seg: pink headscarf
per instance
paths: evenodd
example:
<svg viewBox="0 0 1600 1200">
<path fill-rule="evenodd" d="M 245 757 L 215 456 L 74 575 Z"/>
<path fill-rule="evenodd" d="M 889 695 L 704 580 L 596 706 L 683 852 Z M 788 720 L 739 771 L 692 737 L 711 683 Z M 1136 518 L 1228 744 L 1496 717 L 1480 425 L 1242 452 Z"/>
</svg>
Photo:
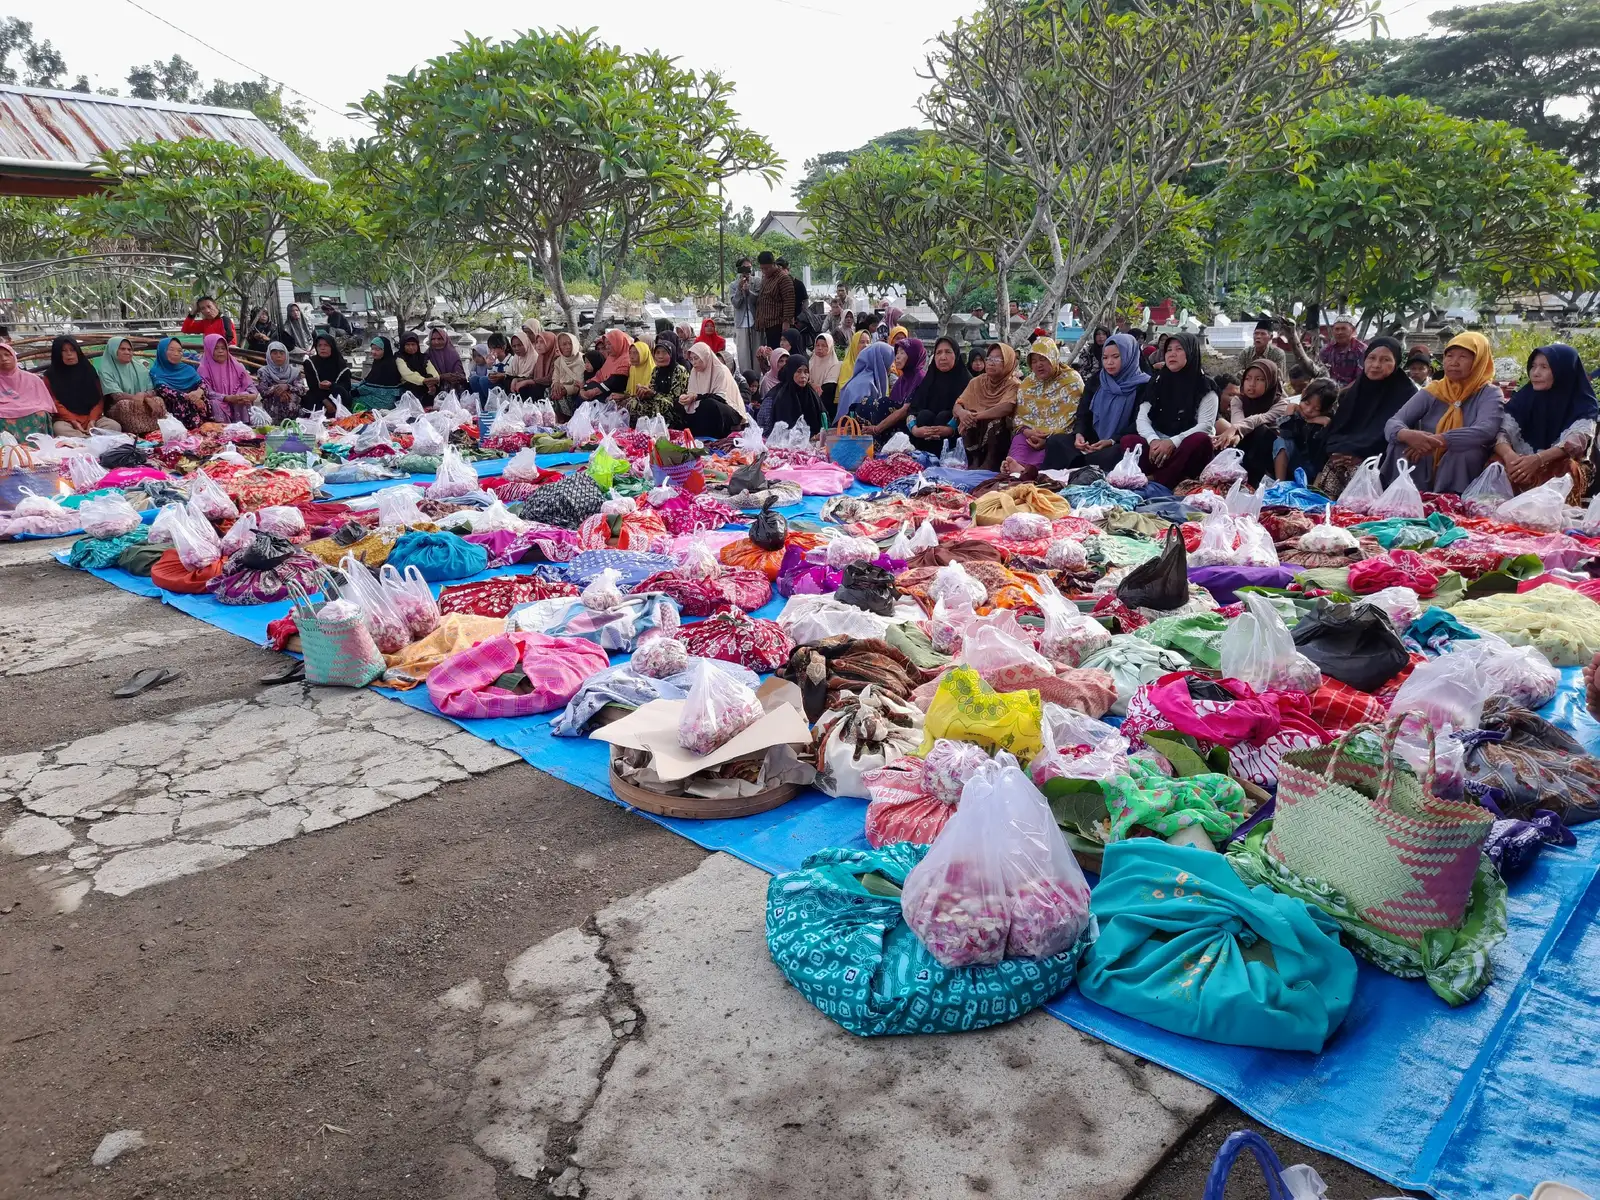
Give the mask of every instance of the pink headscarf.
<svg viewBox="0 0 1600 1200">
<path fill-rule="evenodd" d="M 220 344 L 226 347 L 226 342 L 220 334 L 206 334 L 198 373 L 207 391 L 221 395 L 234 395 L 256 391 L 253 380 L 247 369 L 233 358 L 230 351 L 224 362 L 216 362 L 213 358 L 215 347 Z"/>
<path fill-rule="evenodd" d="M 15 364 L 9 373 L 0 373 L 0 419 L 12 420 L 37 413 L 53 413 L 56 408 L 54 399 L 43 379 Z M 0 339 L 0 344 L 11 347 L 10 339 Z"/>
</svg>

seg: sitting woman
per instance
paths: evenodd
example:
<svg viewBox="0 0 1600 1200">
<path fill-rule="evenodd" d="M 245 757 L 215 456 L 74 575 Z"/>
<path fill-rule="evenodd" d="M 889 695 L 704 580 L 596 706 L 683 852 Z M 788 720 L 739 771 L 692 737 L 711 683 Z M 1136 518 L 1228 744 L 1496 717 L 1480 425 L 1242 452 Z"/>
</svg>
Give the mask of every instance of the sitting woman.
<svg viewBox="0 0 1600 1200">
<path fill-rule="evenodd" d="M 823 413 L 831 419 L 836 411 L 836 401 L 841 362 L 835 354 L 831 336 L 825 332 L 817 336 L 809 366 L 810 384 Z"/>
<path fill-rule="evenodd" d="M 1337 386 L 1330 378 L 1320 377 L 1307 383 L 1286 417 L 1278 424 L 1274 439 L 1274 478 L 1283 481 L 1291 479 L 1295 470 L 1303 470 L 1308 479 L 1316 479 L 1327 459 L 1325 444 L 1339 394 Z"/>
<path fill-rule="evenodd" d="M 435 326 L 429 331 L 427 357 L 435 369 L 439 382 L 436 390 L 460 391 L 467 387 L 467 373 L 458 351 L 442 327 Z"/>
<path fill-rule="evenodd" d="M 1228 419 L 1218 419 L 1213 445 L 1216 450 L 1238 447 L 1244 450 L 1244 465 L 1251 484 L 1272 474 L 1278 425 L 1290 414 L 1292 407 L 1284 393 L 1283 382 L 1275 362 L 1266 358 L 1258 358 L 1246 367 L 1237 390 L 1231 394 Z"/>
<path fill-rule="evenodd" d="M 288 349 L 282 342 L 272 341 L 267 348 L 267 361 L 256 373 L 256 384 L 262 406 L 277 423 L 303 414 L 303 401 L 308 389 L 303 370 L 298 370 L 289 362 Z"/>
<path fill-rule="evenodd" d="M 134 357 L 132 347 L 127 338 L 119 336 L 109 339 L 96 365 L 106 406 L 106 415 L 117 422 L 122 431 L 141 436 L 155 432 L 159 420 L 167 415 L 165 405 L 155 393 L 148 368 Z"/>
<path fill-rule="evenodd" d="M 835 395 L 835 410 L 845 387 L 853 376 L 856 362 L 861 351 L 874 341 L 871 331 L 858 328 L 847 345 L 846 351 L 842 359 Z"/>
<path fill-rule="evenodd" d="M 1142 389 L 1152 378 L 1143 369 L 1137 341 L 1129 334 L 1119 332 L 1111 335 L 1100 350 L 1100 368 L 1089 388 L 1089 395 L 1079 402 L 1074 431 L 1047 437 L 1043 469 L 1056 470 L 1090 466 L 1109 471 L 1122 457 L 1121 440 L 1136 433 L 1136 421 Z"/>
<path fill-rule="evenodd" d="M 579 402 L 578 393 L 583 386 L 586 366 L 585 359 L 578 353 L 576 339 L 568 331 L 555 334 L 551 360 L 549 396 L 559 419 L 565 420 L 569 418 Z"/>
<path fill-rule="evenodd" d="M 686 365 L 679 361 L 681 344 L 672 332 L 663 332 L 656 335 L 652 356 L 653 367 L 649 383 L 626 397 L 627 408 L 635 422 L 655 416 L 667 416 L 677 405 L 677 401 L 688 388 L 689 371 Z"/>
<path fill-rule="evenodd" d="M 1416 385 L 1400 368 L 1403 349 L 1398 341 L 1388 337 L 1372 338 L 1355 382 L 1340 393 L 1323 444 L 1327 459 L 1320 472 L 1312 476 L 1316 490 L 1337 499 L 1364 458 L 1384 453 L 1387 443 L 1386 424 L 1416 392 Z"/>
<path fill-rule="evenodd" d="M 909 434 L 914 446 L 924 452 L 938 455 L 945 441 L 957 435 L 954 414 L 955 405 L 971 379 L 961 363 L 959 348 L 951 338 L 941 337 L 936 341 L 931 364 L 910 399 L 911 423 Z"/>
<path fill-rule="evenodd" d="M 1494 364 L 1491 345 L 1481 333 L 1466 332 L 1453 339 L 1444 350 L 1444 377 L 1413 395 L 1385 425 L 1389 448 L 1384 463 L 1384 482 L 1394 479 L 1397 462 L 1402 455 L 1414 464 L 1414 481 L 1420 491 L 1460 494 L 1482 470 L 1500 432 L 1504 400 L 1500 388 L 1493 382 Z"/>
<path fill-rule="evenodd" d="M 74 338 L 63 335 L 55 338 L 52 344 L 50 365 L 43 371 L 43 378 L 56 402 L 54 431 L 57 436 L 72 437 L 86 436 L 95 429 L 120 433 L 120 425 L 105 415 L 105 403 L 99 376 L 83 354 L 81 346 Z"/>
<path fill-rule="evenodd" d="M 1170 489 L 1186 479 L 1195 479 L 1215 454 L 1213 446 L 1219 404 L 1213 381 L 1202 373 L 1198 341 L 1189 333 L 1168 335 L 1162 366 L 1144 387 L 1135 423 L 1137 433 L 1122 439 L 1122 450 L 1140 448 L 1141 469 L 1149 480 Z"/>
<path fill-rule="evenodd" d="M 258 353 L 265 353 L 270 344 L 274 339 L 274 331 L 268 311 L 263 307 L 256 307 L 245 327 L 245 348 Z"/>
<path fill-rule="evenodd" d="M 408 332 L 400 338 L 399 353 L 395 357 L 395 363 L 402 383 L 402 390 L 416 397 L 425 407 L 429 407 L 439 385 L 438 371 L 425 352 L 421 349 L 422 341 L 420 334 Z"/>
<path fill-rule="evenodd" d="M 400 390 L 399 381 L 388 339 L 380 336 L 372 339 L 369 347 L 372 357 L 372 366 L 358 390 L 353 387 L 353 374 L 331 333 L 315 335 L 311 352 L 305 358 L 303 369 L 307 387 L 306 400 L 311 409 L 321 408 L 327 416 L 333 416 L 335 399 L 342 401 L 353 411 L 392 408 Z M 379 363 L 387 363 L 387 371 L 380 371 Z M 390 379 L 393 383 L 383 383 L 384 378 Z"/>
<path fill-rule="evenodd" d="M 511 395 L 520 399 L 533 400 L 540 389 L 536 378 L 540 365 L 535 336 L 524 329 L 513 334 L 510 340 L 510 353 L 505 362 L 505 377 L 499 384 Z"/>
<path fill-rule="evenodd" d="M 39 376 L 20 367 L 9 334 L 0 336 L 0 433 L 10 434 L 19 443 L 26 443 L 27 438 L 35 434 L 53 434 L 56 405 L 48 387 Z"/>
<path fill-rule="evenodd" d="M 255 383 L 246 368 L 233 358 L 227 341 L 220 334 L 207 334 L 205 340 L 199 371 L 214 420 L 224 423 L 248 421 L 250 409 L 259 403 L 259 394 Z"/>
<path fill-rule="evenodd" d="M 679 395 L 675 406 L 667 415 L 669 425 L 676 429 L 686 429 L 702 440 L 711 441 L 727 437 L 746 423 L 737 387 L 729 370 L 707 344 L 697 341 L 689 350 L 692 366 L 684 392 Z"/>
<path fill-rule="evenodd" d="M 761 426 L 764 435 L 770 434 L 777 424 L 782 423 L 793 429 L 803 420 L 814 435 L 821 429 L 821 411 L 820 404 L 810 386 L 807 355 L 792 354 L 785 357 L 778 384 L 769 393 L 761 408 Z"/>
<path fill-rule="evenodd" d="M 290 351 L 310 352 L 313 335 L 311 326 L 297 303 L 291 303 L 285 311 L 284 320 L 278 331 L 277 340 L 283 342 Z"/>
<path fill-rule="evenodd" d="M 1030 373 L 1020 385 L 1010 447 L 1001 469 L 1008 475 L 1035 473 L 1044 464 L 1048 438 L 1065 434 L 1076 427 L 1078 410 L 1084 390 L 1084 380 L 1071 365 L 1065 350 L 1049 337 L 1041 337 L 1031 344 L 1028 355 Z"/>
<path fill-rule="evenodd" d="M 889 368 L 897 353 L 885 342 L 874 341 L 866 345 L 858 354 L 850 379 L 838 390 L 836 410 L 840 422 L 851 416 L 869 426 L 889 414 Z"/>
<path fill-rule="evenodd" d="M 984 375 L 987 369 L 987 350 L 981 346 L 974 346 L 967 354 L 966 364 L 969 376 L 974 378 Z"/>
<path fill-rule="evenodd" d="M 632 366 L 633 341 L 622 330 L 612 329 L 605 332 L 602 343 L 604 358 L 589 380 L 579 391 L 579 401 L 599 400 L 626 395 Z"/>
<path fill-rule="evenodd" d="M 891 379 L 887 396 L 855 401 L 851 414 L 862 423 L 862 432 L 874 436 L 877 445 L 881 445 L 896 433 L 905 431 L 907 419 L 911 411 L 911 399 L 926 373 L 926 350 L 921 340 L 907 337 L 887 344 L 894 350 L 889 367 Z"/>
<path fill-rule="evenodd" d="M 492 386 L 490 375 L 493 362 L 489 346 L 484 342 L 477 342 L 472 348 L 468 365 L 467 388 L 478 400 L 481 407 L 485 403 Z"/>
<path fill-rule="evenodd" d="M 1010 448 L 1019 387 L 1016 371 L 1017 356 L 1013 347 L 1004 342 L 988 346 L 984 374 L 972 379 L 958 400 L 954 411 L 957 428 L 965 446 L 969 468 L 998 471 Z"/>
<path fill-rule="evenodd" d="M 178 420 L 190 431 L 211 419 L 204 386 L 197 367 L 184 358 L 184 347 L 176 337 L 165 337 L 158 343 L 155 360 L 149 370 L 150 380 L 157 398 L 161 401 L 168 415 Z"/>
<path fill-rule="evenodd" d="M 1595 436 L 1597 412 L 1596 393 L 1576 349 L 1560 343 L 1537 348 L 1527 362 L 1528 381 L 1506 404 L 1493 454 L 1504 466 L 1513 489 L 1519 493 L 1566 474 L 1574 480 L 1569 502 L 1579 503 L 1585 489 L 1583 466 Z"/>
</svg>

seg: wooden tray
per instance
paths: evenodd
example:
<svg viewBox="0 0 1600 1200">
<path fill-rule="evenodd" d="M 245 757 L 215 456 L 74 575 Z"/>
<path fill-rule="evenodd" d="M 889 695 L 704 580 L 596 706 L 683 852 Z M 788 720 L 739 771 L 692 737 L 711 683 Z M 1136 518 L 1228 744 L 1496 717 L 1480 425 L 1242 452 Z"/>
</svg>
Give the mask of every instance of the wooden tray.
<svg viewBox="0 0 1600 1200">
<path fill-rule="evenodd" d="M 780 785 L 752 796 L 723 799 L 716 799 L 684 795 L 667 795 L 649 790 L 622 779 L 613 768 L 610 773 L 610 784 L 618 797 L 634 807 L 657 815 L 693 819 L 716 819 L 741 817 L 769 811 L 786 803 L 798 794 L 799 786 L 792 784 Z"/>
</svg>

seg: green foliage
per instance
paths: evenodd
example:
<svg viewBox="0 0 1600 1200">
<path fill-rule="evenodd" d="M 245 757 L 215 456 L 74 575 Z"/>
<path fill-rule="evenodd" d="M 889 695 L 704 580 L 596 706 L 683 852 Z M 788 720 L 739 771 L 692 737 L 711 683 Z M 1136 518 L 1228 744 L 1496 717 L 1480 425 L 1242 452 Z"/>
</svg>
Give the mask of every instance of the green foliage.
<svg viewBox="0 0 1600 1200">
<path fill-rule="evenodd" d="M 136 65 L 129 70 L 126 80 L 130 87 L 130 95 L 140 99 L 187 103 L 200 88 L 201 76 L 198 70 L 181 56 L 174 54 L 167 62 L 155 61 L 146 65 Z"/>
<path fill-rule="evenodd" d="M 1435 36 L 1377 42 L 1366 52 L 1372 69 L 1363 75 L 1364 88 L 1375 94 L 1424 98 L 1456 116 L 1506 121 L 1525 130 L 1531 143 L 1566 155 L 1586 179 L 1600 178 L 1600 0 L 1521 0 L 1453 8 L 1431 15 Z"/>
<path fill-rule="evenodd" d="M 515 300 L 528 298 L 533 290 L 526 266 L 506 257 L 492 257 L 475 254 L 463 262 L 440 283 L 439 293 L 457 317 L 473 317 L 485 315 Z"/>
<path fill-rule="evenodd" d="M 1235 237 L 1237 251 L 1254 259 L 1264 285 L 1283 301 L 1339 298 L 1399 321 L 1427 308 L 1438 285 L 1459 277 L 1488 295 L 1510 288 L 1555 286 L 1593 279 L 1592 218 L 1585 216 L 1573 169 L 1558 155 L 1530 144 L 1521 131 L 1501 123 L 1455 118 L 1421 101 L 1355 95 L 1317 110 L 1294 130 L 1288 170 L 1260 173 L 1251 184 L 1245 213 Z"/>
<path fill-rule="evenodd" d="M 1591 370 L 1600 365 L 1600 330 L 1558 330 L 1546 325 L 1524 325 L 1497 328 L 1490 333 L 1496 356 L 1514 358 L 1519 365 L 1518 382 L 1526 381 L 1525 363 L 1535 349 L 1556 343 L 1565 343 L 1577 350 L 1587 369 Z"/>
<path fill-rule="evenodd" d="M 802 201 L 818 183 L 842 170 L 858 156 L 873 150 L 886 150 L 897 153 L 909 153 L 915 151 L 927 137 L 927 131 L 906 127 L 875 137 L 862 146 L 850 151 L 831 151 L 806 159 L 803 165 L 803 176 L 794 188 L 794 194 Z"/>
<path fill-rule="evenodd" d="M 132 239 L 154 250 L 181 255 L 188 260 L 197 288 L 237 298 L 241 321 L 252 302 L 264 297 L 270 284 L 282 275 L 279 253 L 286 240 L 302 247 L 327 237 L 334 218 L 324 190 L 279 162 L 227 143 L 202 139 L 186 139 L 174 142 L 133 143 L 124 150 L 103 154 L 99 166 L 113 181 L 105 191 L 79 201 L 77 229 L 88 236 Z"/>
<path fill-rule="evenodd" d="M 462 237 L 488 248 L 512 247 L 527 254 L 574 325 L 577 317 L 565 285 L 563 258 L 580 238 L 590 245 L 603 305 L 635 247 L 656 245 L 714 222 L 717 181 L 750 169 L 774 179 L 779 162 L 768 141 L 741 126 L 731 104 L 732 85 L 717 74 L 688 71 L 657 51 L 630 54 L 596 39 L 593 31 L 531 31 L 499 43 L 473 37 L 366 97 L 359 106 L 376 126 L 376 136 L 362 143 L 362 152 L 379 178 L 397 158 L 443 183 L 441 214 Z"/>
<path fill-rule="evenodd" d="M 0 21 L 0 83 L 47 88 L 59 88 L 67 68 L 63 57 L 49 41 L 35 42 L 32 23 L 13 17 L 8 17 Z M 20 59 L 22 69 L 20 73 L 12 63 L 13 54 Z M 87 90 L 87 81 L 80 76 L 81 90 Z"/>
<path fill-rule="evenodd" d="M 60 256 L 71 244 L 67 210 L 61 201 L 43 198 L 21 197 L 0 197 L 0 263 L 46 260 Z"/>
</svg>

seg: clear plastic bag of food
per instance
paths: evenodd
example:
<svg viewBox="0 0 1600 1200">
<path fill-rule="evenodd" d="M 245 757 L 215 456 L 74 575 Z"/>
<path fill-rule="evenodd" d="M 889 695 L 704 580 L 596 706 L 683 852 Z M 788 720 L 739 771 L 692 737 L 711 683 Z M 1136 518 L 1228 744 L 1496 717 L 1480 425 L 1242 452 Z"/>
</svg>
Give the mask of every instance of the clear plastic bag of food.
<svg viewBox="0 0 1600 1200">
<path fill-rule="evenodd" d="M 1083 613 L 1045 580 L 1044 591 L 1032 593 L 1045 621 L 1038 643 L 1040 653 L 1051 662 L 1077 667 L 1085 656 L 1107 644 L 1112 636 L 1099 622 Z"/>
<path fill-rule="evenodd" d="M 413 641 L 408 623 L 389 598 L 386 590 L 365 565 L 352 555 L 346 555 L 339 561 L 339 569 L 346 581 L 341 593 L 357 605 L 379 651 L 384 654 L 397 654 Z"/>
<path fill-rule="evenodd" d="M 1481 634 L 1477 640 L 1457 640 L 1449 653 L 1474 660 L 1493 687 L 1493 694 L 1507 697 L 1519 707 L 1535 710 L 1552 700 L 1560 685 L 1560 672 L 1538 648 L 1531 646 L 1513 646 L 1494 634 Z"/>
<path fill-rule="evenodd" d="M 490 425 L 488 437 L 499 438 L 519 434 L 525 431 L 525 421 L 523 407 L 520 401 L 514 398 L 508 398 L 498 409 Z"/>
<path fill-rule="evenodd" d="M 697 580 L 706 580 L 720 577 L 724 569 L 717 554 L 702 537 L 695 536 L 689 541 L 682 554 L 677 573 L 686 578 Z"/>
<path fill-rule="evenodd" d="M 1503 464 L 1497 460 L 1491 462 L 1468 486 L 1461 495 L 1463 509 L 1470 514 L 1483 517 L 1493 517 L 1502 503 L 1513 498 L 1514 493 Z"/>
<path fill-rule="evenodd" d="M 168 527 L 173 544 L 184 567 L 191 571 L 199 571 L 216 562 L 222 555 L 220 540 L 215 530 L 203 516 L 188 506 L 171 506 L 177 510 Z"/>
<path fill-rule="evenodd" d="M 1207 489 L 1191 493 L 1180 500 L 1185 507 L 1203 512 L 1226 512 L 1228 508 L 1226 497 L 1215 491 Z"/>
<path fill-rule="evenodd" d="M 1401 685 L 1391 705 L 1391 712 L 1415 713 L 1427 719 L 1436 730 L 1443 731 L 1448 727 L 1461 732 L 1480 728 L 1484 703 L 1497 689 L 1472 656 L 1449 653 L 1417 665 Z"/>
<path fill-rule="evenodd" d="M 916 552 L 909 534 L 909 524 L 903 521 L 896 535 L 887 552 L 887 556 L 892 560 L 907 562 Z"/>
<path fill-rule="evenodd" d="M 968 596 L 963 593 L 957 597 L 954 603 L 947 602 L 943 597 L 937 598 L 931 614 L 929 633 L 931 643 L 937 653 L 952 655 L 958 652 L 967 629 L 975 617 L 974 608 Z"/>
<path fill-rule="evenodd" d="M 1247 479 L 1248 474 L 1244 461 L 1244 451 L 1237 447 L 1221 450 L 1202 471 L 1199 477 L 1201 483 L 1223 486 Z"/>
<path fill-rule="evenodd" d="M 873 562 L 878 558 L 880 551 L 876 543 L 871 538 L 844 536 L 833 539 L 827 544 L 825 555 L 826 564 L 829 568 L 838 569 L 855 562 Z"/>
<path fill-rule="evenodd" d="M 429 421 L 419 421 L 413 426 L 411 452 L 417 455 L 428 456 L 442 455 L 447 443 L 446 438 Z"/>
<path fill-rule="evenodd" d="M 265 532 L 280 536 L 292 538 L 306 531 L 304 516 L 298 509 L 284 505 L 263 507 L 255 512 L 258 528 Z"/>
<path fill-rule="evenodd" d="M 1495 515 L 1498 520 L 1542 533 L 1556 532 L 1565 525 L 1565 502 L 1572 485 L 1569 475 L 1562 474 L 1499 505 Z"/>
<path fill-rule="evenodd" d="M 206 474 L 203 469 L 194 472 L 189 481 L 189 498 L 191 506 L 208 519 L 214 521 L 230 520 L 239 517 L 239 510 L 234 502 L 221 487 Z"/>
<path fill-rule="evenodd" d="M 1120 461 L 1106 476 L 1106 482 L 1114 487 L 1137 491 L 1145 487 L 1149 481 L 1140 466 L 1141 456 L 1141 447 L 1135 446 L 1127 450 Z"/>
<path fill-rule="evenodd" d="M 141 524 L 141 517 L 121 492 L 115 492 L 94 497 L 83 502 L 77 510 L 84 534 L 92 538 L 106 538 L 117 537 L 130 532 Z"/>
<path fill-rule="evenodd" d="M 222 436 L 229 441 L 228 450 L 232 450 L 232 443 L 242 438 L 249 438 L 254 436 L 254 429 L 247 424 L 240 422 L 231 422 L 222 429 Z"/>
<path fill-rule="evenodd" d="M 1600 533 L 1600 491 L 1591 500 L 1579 527 L 1580 531 L 1592 536 Z"/>
<path fill-rule="evenodd" d="M 964 598 L 967 604 L 975 608 L 987 600 L 987 589 L 984 584 L 975 578 L 958 562 L 951 562 L 938 568 L 929 592 L 936 600 L 942 598 L 948 603 L 954 602 L 958 597 Z"/>
<path fill-rule="evenodd" d="M 691 753 L 701 755 L 711 753 L 762 717 L 764 710 L 754 690 L 701 657 L 694 662 L 690 687 L 681 712 L 678 731 L 679 746 Z"/>
<path fill-rule="evenodd" d="M 936 740 L 924 759 L 923 789 L 938 800 L 952 806 L 958 803 L 967 780 L 990 759 L 984 748 L 969 742 L 941 738 Z"/>
<path fill-rule="evenodd" d="M 652 636 L 641 643 L 632 656 L 630 663 L 633 670 L 642 675 L 659 679 L 672 677 L 688 669 L 690 657 L 683 643 L 670 636 Z"/>
<path fill-rule="evenodd" d="M 1413 466 L 1409 459 L 1402 457 L 1397 460 L 1395 478 L 1366 511 L 1375 519 L 1401 518 L 1418 519 L 1424 518 L 1425 510 L 1420 492 L 1413 480 Z"/>
<path fill-rule="evenodd" d="M 1201 543 L 1187 558 L 1190 568 L 1221 565 L 1236 565 L 1239 561 L 1239 553 L 1235 543 L 1237 534 L 1234 520 L 1226 513 L 1210 513 L 1201 521 Z"/>
<path fill-rule="evenodd" d="M 384 489 L 377 494 L 376 510 L 379 525 L 383 527 L 404 527 L 425 522 L 429 519 L 420 511 L 419 502 L 422 498 L 422 493 L 415 485 L 401 484 Z"/>
<path fill-rule="evenodd" d="M 464 459 L 453 445 L 446 445 L 442 453 L 440 465 L 434 480 L 425 491 L 429 497 L 441 499 L 470 494 L 479 491 L 479 479 L 473 467 Z"/>
<path fill-rule="evenodd" d="M 1313 693 L 1322 685 L 1321 670 L 1295 648 L 1291 632 L 1267 597 L 1247 592 L 1241 598 L 1247 610 L 1225 629 L 1219 641 L 1220 669 L 1222 677 L 1241 680 L 1257 691 Z"/>
<path fill-rule="evenodd" d="M 584 607 L 592 611 L 607 611 L 619 608 L 624 604 L 624 598 L 618 584 L 622 573 L 614 568 L 605 568 L 580 592 L 580 600 Z"/>
<path fill-rule="evenodd" d="M 968 469 L 968 457 L 964 442 L 960 437 L 945 441 L 941 450 L 940 459 L 940 466 L 944 468 L 962 470 Z"/>
<path fill-rule="evenodd" d="M 1230 487 L 1225 497 L 1226 509 L 1229 515 L 1236 517 L 1247 517 L 1259 519 L 1262 503 L 1260 494 L 1250 489 L 1243 480 L 1236 480 Z"/>
<path fill-rule="evenodd" d="M 1359 549 L 1359 541 L 1354 534 L 1332 522 L 1331 506 L 1326 506 L 1323 520 L 1298 539 L 1298 549 L 1311 553 L 1326 554 L 1348 553 Z"/>
<path fill-rule="evenodd" d="M 988 623 L 980 623 L 968 630 L 963 640 L 959 661 L 974 668 L 981 673 L 1023 666 L 1053 675 L 1054 668 L 1051 662 L 1025 641 Z"/>
<path fill-rule="evenodd" d="M 1029 512 L 1016 512 L 1005 517 L 1001 525 L 1002 535 L 1010 539 L 1026 541 L 1049 537 L 1052 531 L 1052 524 L 1049 518 L 1037 513 Z"/>
<path fill-rule="evenodd" d="M 74 489 L 80 493 L 95 490 L 108 472 L 95 457 L 80 453 L 70 455 L 67 459 L 68 474 Z"/>
<path fill-rule="evenodd" d="M 188 432 L 182 422 L 172 417 L 160 417 L 157 422 L 157 430 L 160 435 L 162 444 L 169 446 L 187 436 Z"/>
<path fill-rule="evenodd" d="M 738 450 L 753 456 L 759 456 L 768 449 L 760 426 L 752 422 L 741 431 L 735 440 L 735 445 Z"/>
<path fill-rule="evenodd" d="M 981 765 L 965 783 L 958 806 L 924 858 L 908 875 L 902 894 L 902 910 L 908 924 L 939 962 L 951 967 L 994 964 L 1006 956 L 1044 958 L 1072 947 L 1089 923 L 1089 888 L 1045 801 L 1011 755 L 1003 752 Z"/>
<path fill-rule="evenodd" d="M 907 432 L 901 431 L 893 435 L 883 446 L 879 452 L 884 457 L 899 453 L 912 451 L 913 447 Z"/>
<path fill-rule="evenodd" d="M 1035 784 L 1042 788 L 1051 778 L 1064 778 L 1100 780 L 1129 773 L 1128 757 L 1129 741 L 1114 728 L 1073 708 L 1047 702 L 1043 706 L 1041 726 L 1041 751 L 1029 763 L 1029 774 Z"/>
<path fill-rule="evenodd" d="M 1384 492 L 1381 480 L 1381 456 L 1374 455 L 1364 460 L 1357 468 L 1336 500 L 1338 506 L 1360 513 L 1370 513 Z"/>
<path fill-rule="evenodd" d="M 229 557 L 251 545 L 258 529 L 258 515 L 254 512 L 247 512 L 238 519 L 220 539 L 221 554 L 225 557 Z"/>
<path fill-rule="evenodd" d="M 517 482 L 532 482 L 537 480 L 541 470 L 535 450 L 530 446 L 519 451 L 508 461 L 503 469 L 503 478 Z"/>
<path fill-rule="evenodd" d="M 1392 586 L 1362 597 L 1361 602 L 1381 610 L 1398 632 L 1403 632 L 1422 611 L 1423 605 L 1416 591 L 1406 586 Z"/>
<path fill-rule="evenodd" d="M 1237 560 L 1240 565 L 1262 567 L 1279 566 L 1279 558 L 1270 533 L 1253 517 L 1241 517 L 1235 523 L 1235 530 L 1239 537 L 1238 556 Z"/>
<path fill-rule="evenodd" d="M 412 640 L 418 640 L 433 632 L 439 626 L 440 614 L 436 599 L 416 564 L 408 565 L 403 574 L 387 562 L 380 568 L 378 580 L 391 606 L 405 622 Z"/>
<path fill-rule="evenodd" d="M 1054 571 L 1078 571 L 1087 567 L 1087 552 L 1082 543 L 1070 538 L 1060 538 L 1051 542 L 1046 552 L 1045 561 L 1047 569 Z"/>
<path fill-rule="evenodd" d="M 633 497 L 621 496 L 613 489 L 602 503 L 601 514 L 608 516 L 625 516 L 636 512 L 638 508 L 637 502 Z"/>
<path fill-rule="evenodd" d="M 146 545 L 173 545 L 172 525 L 180 518 L 179 514 L 187 511 L 186 505 L 181 503 L 170 503 L 159 508 L 150 526 L 150 531 L 146 539 Z"/>
<path fill-rule="evenodd" d="M 915 552 L 937 548 L 940 543 L 938 534 L 934 529 L 929 519 L 925 518 L 917 528 L 910 540 L 911 549 Z"/>
</svg>

